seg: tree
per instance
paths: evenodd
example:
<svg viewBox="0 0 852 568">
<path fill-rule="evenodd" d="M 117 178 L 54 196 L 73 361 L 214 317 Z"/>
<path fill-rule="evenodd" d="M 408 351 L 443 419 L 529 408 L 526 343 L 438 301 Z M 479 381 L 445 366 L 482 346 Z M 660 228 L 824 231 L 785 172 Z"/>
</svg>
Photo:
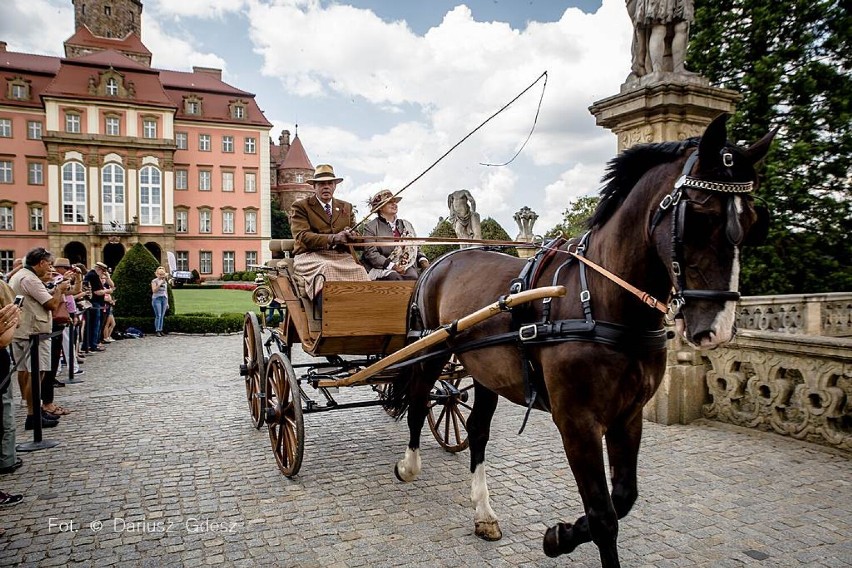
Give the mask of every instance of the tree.
<svg viewBox="0 0 852 568">
<path fill-rule="evenodd" d="M 852 290 L 852 217 L 850 161 L 852 157 L 852 58 L 852 18 L 845 0 L 698 0 L 689 51 L 689 68 L 708 77 L 714 84 L 738 91 L 744 96 L 728 126 L 730 138 L 742 144 L 752 142 L 777 125 L 781 129 L 768 156 L 757 195 L 767 203 L 774 217 L 766 245 L 743 250 L 741 289 L 746 294 L 802 293 Z"/>
<path fill-rule="evenodd" d="M 481 230 L 482 238 L 486 240 L 495 240 L 510 241 L 512 240 L 509 235 L 497 221 L 490 217 L 489 217 L 481 222 Z M 501 248 L 501 252 L 518 257 L 517 249 L 514 247 Z"/>
<path fill-rule="evenodd" d="M 271 238 L 276 239 L 288 239 L 292 238 L 292 234 L 287 213 L 280 208 L 280 205 L 277 200 L 273 198 L 271 204 L 271 217 L 272 221 L 271 232 Z"/>
<path fill-rule="evenodd" d="M 116 267 L 112 276 L 115 286 L 113 297 L 116 302 L 114 312 L 116 317 L 134 316 L 139 317 L 154 317 L 151 301 L 152 292 L 150 284 L 160 263 L 156 259 L 140 242 L 130 248 Z M 171 286 L 168 290 L 169 309 L 167 315 L 173 315 L 175 306 Z"/>
<path fill-rule="evenodd" d="M 459 248 L 459 245 L 424 245 L 421 249 L 422 253 L 427 257 L 430 263 L 440 256 L 446 253 Z M 441 217 L 438 223 L 429 235 L 431 237 L 437 237 L 449 239 L 457 239 L 456 235 L 451 224 Z"/>
<path fill-rule="evenodd" d="M 569 206 L 563 211 L 563 221 L 550 230 L 546 232 L 545 236 L 549 238 L 557 237 L 561 234 L 566 238 L 579 237 L 587 231 L 586 223 L 594 211 L 600 199 L 598 196 L 582 196 L 573 201 L 569 202 Z"/>
</svg>

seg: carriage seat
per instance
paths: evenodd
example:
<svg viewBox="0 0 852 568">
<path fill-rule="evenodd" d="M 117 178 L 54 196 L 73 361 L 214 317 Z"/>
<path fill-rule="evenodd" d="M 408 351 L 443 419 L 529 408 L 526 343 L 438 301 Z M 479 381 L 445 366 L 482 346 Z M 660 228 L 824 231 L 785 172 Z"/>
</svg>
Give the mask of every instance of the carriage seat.
<svg viewBox="0 0 852 568">
<path fill-rule="evenodd" d="M 289 279 L 295 286 L 297 294 L 308 317 L 309 328 L 312 333 L 321 331 L 321 319 L 313 319 L 314 310 L 313 303 L 306 293 L 306 283 L 303 277 L 295 273 L 292 252 L 295 247 L 295 239 L 273 239 L 269 241 L 269 250 L 274 253 L 280 252 L 284 253 L 284 258 L 276 259 L 267 262 L 267 266 L 273 267 L 286 273 L 284 277 Z"/>
</svg>

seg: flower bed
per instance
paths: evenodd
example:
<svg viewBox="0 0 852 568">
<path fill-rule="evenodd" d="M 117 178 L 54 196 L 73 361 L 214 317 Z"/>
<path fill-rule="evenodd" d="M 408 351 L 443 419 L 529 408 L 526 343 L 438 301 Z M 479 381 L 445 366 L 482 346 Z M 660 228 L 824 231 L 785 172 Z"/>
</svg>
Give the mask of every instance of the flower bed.
<svg viewBox="0 0 852 568">
<path fill-rule="evenodd" d="M 254 291 L 256 287 L 256 284 L 252 282 L 230 282 L 221 284 L 221 289 L 240 290 Z"/>
</svg>

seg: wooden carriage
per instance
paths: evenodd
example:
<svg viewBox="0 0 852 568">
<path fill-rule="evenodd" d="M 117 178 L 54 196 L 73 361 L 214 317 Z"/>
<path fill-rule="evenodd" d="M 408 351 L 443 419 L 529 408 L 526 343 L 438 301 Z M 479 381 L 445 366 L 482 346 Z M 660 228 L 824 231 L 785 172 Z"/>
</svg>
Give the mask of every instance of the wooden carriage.
<svg viewBox="0 0 852 568">
<path fill-rule="evenodd" d="M 286 257 L 257 268 L 264 274 L 264 281 L 253 296 L 263 315 L 273 299 L 282 306 L 285 316 L 276 328 L 264 326 L 265 319 L 250 311 L 245 315 L 242 372 L 245 379 L 246 392 L 253 423 L 258 430 L 266 422 L 279 469 L 288 477 L 296 476 L 301 466 L 304 444 L 303 415 L 307 413 L 381 405 L 389 384 L 398 377 L 400 371 L 389 369 L 352 380 L 359 372 L 406 345 L 407 310 L 415 282 L 409 281 L 343 282 L 329 281 L 324 283 L 321 307 L 310 300 L 305 293 L 306 282 L 294 272 L 291 254 L 294 244 L 293 240 L 272 240 L 269 249 Z M 432 393 L 428 422 L 437 442 L 449 452 L 458 452 L 467 448 L 466 419 L 472 407 L 472 381 L 456 361 L 448 365 Z M 370 385 L 377 395 L 375 399 L 341 403 L 334 399 L 333 390 L 338 387 Z M 291 356 L 293 346 L 298 343 L 306 354 L 319 360 L 306 364 L 294 363 Z M 309 385 L 314 389 L 312 398 L 306 389 Z"/>
</svg>

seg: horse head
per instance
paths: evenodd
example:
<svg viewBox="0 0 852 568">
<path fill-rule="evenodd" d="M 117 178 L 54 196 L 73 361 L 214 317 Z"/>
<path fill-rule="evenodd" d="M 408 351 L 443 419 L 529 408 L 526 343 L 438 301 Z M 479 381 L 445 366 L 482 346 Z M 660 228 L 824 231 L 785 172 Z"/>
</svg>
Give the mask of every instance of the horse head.
<svg viewBox="0 0 852 568">
<path fill-rule="evenodd" d="M 768 227 L 768 214 L 765 208 L 755 205 L 753 195 L 757 182 L 756 166 L 765 156 L 776 133 L 777 128 L 748 148 L 740 148 L 727 141 L 726 123 L 728 115 L 723 114 L 712 121 L 700 139 L 697 150 L 688 157 L 673 190 L 664 200 L 671 216 L 670 262 L 672 279 L 675 285 L 674 307 L 679 311 L 676 320 L 677 328 L 687 342 L 699 348 L 713 348 L 733 339 L 737 300 L 739 296 L 740 255 L 742 246 L 759 243 L 765 238 Z"/>
</svg>

